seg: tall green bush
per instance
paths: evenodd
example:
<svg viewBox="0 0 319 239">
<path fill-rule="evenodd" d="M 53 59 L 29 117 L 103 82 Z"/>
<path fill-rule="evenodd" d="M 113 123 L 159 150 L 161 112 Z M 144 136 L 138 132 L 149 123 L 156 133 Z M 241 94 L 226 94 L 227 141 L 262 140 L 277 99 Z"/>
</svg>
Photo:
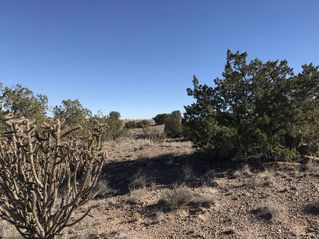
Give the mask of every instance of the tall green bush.
<svg viewBox="0 0 319 239">
<path fill-rule="evenodd" d="M 158 125 L 163 124 L 165 124 L 165 122 L 167 119 L 169 115 L 170 114 L 164 113 L 160 114 L 158 114 L 153 118 L 154 122 Z"/>
<path fill-rule="evenodd" d="M 176 138 L 184 136 L 184 128 L 182 115 L 180 111 L 176 110 L 174 112 L 168 113 L 157 114 L 153 119 L 157 125 L 164 124 L 165 126 L 164 131 L 167 136 L 172 138 Z"/>
<path fill-rule="evenodd" d="M 170 114 L 168 114 L 166 119 L 165 120 L 165 126 L 164 130 L 167 136 L 174 138 L 178 138 L 183 136 L 183 131 L 182 116 L 180 111 L 174 111 Z"/>
<path fill-rule="evenodd" d="M 125 136 L 127 132 L 123 125 L 122 121 L 120 119 L 121 116 L 119 112 L 113 111 L 111 111 L 107 117 L 104 117 L 104 121 L 106 126 L 106 131 L 104 135 L 103 134 L 103 139 L 108 140 L 114 140 L 121 137 Z"/>
<path fill-rule="evenodd" d="M 211 152 L 222 158 L 234 158 L 256 159 L 264 158 L 277 160 L 282 159 L 294 159 L 304 154 L 314 154 L 318 153 L 319 127 L 319 68 L 311 64 L 302 66 L 303 71 L 295 76 L 293 69 L 289 67 L 287 61 L 271 61 L 263 62 L 257 59 L 247 62 L 247 53 L 233 53 L 228 50 L 225 68 L 221 78 L 217 78 L 214 82 L 214 87 L 199 83 L 198 79 L 194 75 L 193 82 L 193 89 L 187 89 L 187 93 L 195 99 L 194 103 L 185 107 L 184 121 L 190 130 L 190 137 L 196 148 Z"/>
<path fill-rule="evenodd" d="M 68 100 L 63 100 L 61 105 L 59 106 L 55 106 L 53 109 L 53 115 L 54 119 L 56 119 L 63 120 L 68 127 L 72 128 L 77 126 L 81 126 L 82 130 L 77 134 L 80 136 L 85 136 L 88 132 L 90 129 L 90 123 L 89 121 L 92 116 L 92 115 L 91 111 L 84 107 L 82 105 L 78 99 L 73 100 L 67 99 Z"/>
</svg>

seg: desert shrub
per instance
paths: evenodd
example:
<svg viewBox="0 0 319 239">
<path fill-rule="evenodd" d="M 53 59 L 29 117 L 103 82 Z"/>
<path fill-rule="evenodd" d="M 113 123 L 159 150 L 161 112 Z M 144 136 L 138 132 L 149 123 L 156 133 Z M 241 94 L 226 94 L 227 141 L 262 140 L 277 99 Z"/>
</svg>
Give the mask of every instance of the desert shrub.
<svg viewBox="0 0 319 239">
<path fill-rule="evenodd" d="M 162 113 L 164 114 L 158 114 L 153 118 L 154 122 L 158 125 L 165 124 L 166 118 L 167 120 L 168 114 L 166 113 Z"/>
<path fill-rule="evenodd" d="M 184 136 L 183 135 L 183 129 L 182 120 L 182 116 L 180 111 L 174 111 L 170 114 L 169 114 L 165 120 L 165 127 L 164 132 L 165 130 L 166 135 L 172 138 L 176 138 Z"/>
<path fill-rule="evenodd" d="M 113 111 L 111 111 L 107 117 L 104 117 L 104 121 L 106 125 L 106 130 L 104 136 L 103 134 L 103 139 L 108 140 L 114 140 L 118 138 L 123 137 L 127 135 L 127 132 L 123 125 L 122 121 L 120 119 L 121 116 L 119 112 Z"/>
<path fill-rule="evenodd" d="M 153 119 L 157 125 L 164 124 L 165 126 L 164 131 L 167 136 L 173 138 L 178 138 L 184 136 L 184 128 L 182 116 L 180 111 L 174 111 L 169 114 L 165 113 L 156 115 Z"/>
<path fill-rule="evenodd" d="M 144 128 L 150 126 L 150 122 L 147 120 L 143 120 L 139 121 L 129 121 L 125 123 L 125 128 L 129 129 L 136 128 Z"/>
<path fill-rule="evenodd" d="M 179 186 L 181 187 L 175 187 L 171 190 L 165 193 L 162 198 L 158 201 L 158 204 L 162 210 L 167 211 L 171 211 L 176 210 L 181 207 L 185 206 L 192 201 L 193 197 L 193 195 L 192 191 L 188 188 L 184 186 Z"/>
<path fill-rule="evenodd" d="M 78 218 L 71 217 L 74 211 L 91 199 L 100 191 L 97 184 L 105 156 L 100 147 L 101 126 L 96 125 L 91 134 L 87 136 L 86 141 L 79 141 L 70 135 L 78 129 L 65 127 L 58 119 L 42 125 L 42 130 L 38 130 L 33 123 L 24 118 L 16 117 L 10 114 L 5 117 L 8 130 L 1 135 L 0 142 L 0 217 L 14 225 L 23 238 L 36 239 L 53 239 L 65 228 L 73 225 L 81 220 L 89 213 L 90 209 Z"/>
<path fill-rule="evenodd" d="M 100 113 L 89 118 L 89 124 L 91 128 L 92 124 L 93 126 L 95 121 L 99 123 L 99 124 L 104 126 L 103 127 L 104 131 L 102 135 L 102 141 L 111 140 L 115 140 L 121 137 L 125 137 L 127 134 L 127 128 L 125 127 L 120 119 L 120 113 L 115 111 L 111 111 L 107 116 L 103 115 L 100 111 Z"/>
<path fill-rule="evenodd" d="M 142 121 L 138 121 L 136 124 L 136 128 L 144 128 L 150 126 L 150 122 L 147 120 L 140 120 Z"/>
<path fill-rule="evenodd" d="M 303 71 L 295 76 L 293 69 L 289 67 L 287 61 L 273 61 L 263 62 L 257 59 L 247 63 L 247 54 L 228 51 L 226 64 L 222 78 L 217 78 L 213 87 L 200 83 L 194 75 L 193 84 L 193 89 L 187 89 L 188 94 L 196 99 L 193 104 L 185 107 L 186 112 L 184 116 L 186 125 L 190 128 L 190 137 L 196 148 L 211 152 L 219 158 L 271 159 L 275 160 L 288 159 L 294 159 L 304 154 L 317 154 L 319 137 L 319 100 L 318 96 L 319 84 L 319 68 L 311 64 L 302 66 Z"/>
<path fill-rule="evenodd" d="M 92 115 L 91 111 L 84 107 L 82 105 L 78 99 L 73 100 L 67 99 L 68 100 L 63 100 L 61 105 L 59 106 L 55 106 L 53 109 L 53 118 L 56 119 L 64 121 L 67 126 L 71 128 L 79 126 L 81 126 L 81 131 L 76 135 L 84 136 L 87 134 L 90 128 L 90 124 L 89 120 L 92 116 Z"/>
<path fill-rule="evenodd" d="M 46 116 L 46 111 L 48 108 L 48 98 L 44 95 L 40 94 L 36 95 L 29 89 L 18 84 L 12 88 L 6 87 L 2 88 L 1 91 L 0 102 L 1 112 L 2 116 L 4 112 L 11 112 L 18 116 L 27 118 L 32 120 L 36 120 L 36 122 L 41 123 L 45 120 Z M 5 121 L 1 120 L 3 127 Z"/>
<path fill-rule="evenodd" d="M 136 128 L 137 128 L 137 123 L 134 121 L 129 121 L 125 123 L 125 128 L 129 129 Z"/>
<path fill-rule="evenodd" d="M 111 111 L 108 116 L 108 118 L 113 119 L 118 119 L 118 121 L 121 117 L 121 114 L 119 112 L 115 111 Z"/>
<path fill-rule="evenodd" d="M 145 127 L 141 130 L 143 130 L 143 135 L 145 139 L 148 139 L 154 142 L 160 142 L 164 141 L 165 137 L 165 135 L 163 127 L 159 126 L 148 126 L 150 127 Z"/>
</svg>

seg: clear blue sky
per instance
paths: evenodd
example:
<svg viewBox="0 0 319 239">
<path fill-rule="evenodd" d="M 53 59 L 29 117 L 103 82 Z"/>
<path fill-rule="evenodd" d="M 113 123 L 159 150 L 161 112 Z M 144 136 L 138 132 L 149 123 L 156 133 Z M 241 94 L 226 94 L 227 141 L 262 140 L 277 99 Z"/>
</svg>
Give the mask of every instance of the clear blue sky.
<svg viewBox="0 0 319 239">
<path fill-rule="evenodd" d="M 30 88 L 36 93 L 48 95 L 50 105 L 60 104 L 61 100 L 78 98 L 84 106 L 95 112 L 102 110 L 105 114 L 112 110 L 120 111 L 122 118 L 149 118 L 159 113 L 180 109 L 193 101 L 186 94 L 186 88 L 191 86 L 192 74 L 197 75 L 202 82 L 211 83 L 214 78 L 222 73 L 227 49 L 247 51 L 251 58 L 272 59 L 287 59 L 292 67 L 298 72 L 302 64 L 312 62 L 319 65 L 319 0 L 219 0 L 50 0 L 2 0 L 0 4 L 0 81 L 9 86 L 19 83 Z"/>
</svg>

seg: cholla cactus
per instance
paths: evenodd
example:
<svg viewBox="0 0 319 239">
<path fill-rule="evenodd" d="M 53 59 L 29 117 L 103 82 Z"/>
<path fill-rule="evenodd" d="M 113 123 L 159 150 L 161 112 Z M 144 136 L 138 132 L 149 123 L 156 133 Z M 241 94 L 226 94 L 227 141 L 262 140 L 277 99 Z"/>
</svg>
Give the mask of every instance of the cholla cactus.
<svg viewBox="0 0 319 239">
<path fill-rule="evenodd" d="M 60 121 L 52 121 L 48 124 L 43 125 L 40 129 L 36 129 L 35 124 L 26 119 L 17 118 L 12 115 L 5 116 L 7 130 L 0 139 L 0 217 L 13 224 L 22 236 L 29 239 L 52 239 L 64 228 L 73 225 L 81 220 L 88 214 L 89 210 L 77 219 L 71 217 L 76 208 L 84 204 L 98 193 L 98 181 L 105 155 L 100 148 L 100 137 L 102 127 L 98 125 L 94 127 L 91 135 L 84 141 L 77 141 L 69 135 L 78 129 L 65 129 Z M 60 193 L 62 188 L 64 193 Z"/>
</svg>

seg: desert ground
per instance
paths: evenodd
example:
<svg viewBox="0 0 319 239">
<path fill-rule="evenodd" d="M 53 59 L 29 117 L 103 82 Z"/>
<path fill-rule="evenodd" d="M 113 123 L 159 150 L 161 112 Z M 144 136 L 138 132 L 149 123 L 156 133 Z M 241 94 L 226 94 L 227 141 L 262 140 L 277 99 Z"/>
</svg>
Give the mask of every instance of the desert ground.
<svg viewBox="0 0 319 239">
<path fill-rule="evenodd" d="M 93 207 L 89 216 L 79 223 L 63 231 L 60 238 L 67 239 L 107 239 L 139 239 L 236 238 L 250 239 L 265 238 L 319 238 L 319 167 L 315 162 L 303 163 L 293 163 L 285 162 L 248 165 L 243 163 L 227 162 L 215 162 L 210 156 L 198 154 L 193 150 L 191 142 L 178 140 L 165 140 L 158 142 L 132 136 L 108 143 L 104 146 L 108 153 L 108 158 L 103 169 L 103 178 L 101 182 L 103 188 L 95 200 L 90 201 L 88 205 L 78 210 L 75 216 L 81 215 L 88 207 Z M 14 227 L 1 220 L 0 235 L 4 238 L 20 238 Z"/>
</svg>

